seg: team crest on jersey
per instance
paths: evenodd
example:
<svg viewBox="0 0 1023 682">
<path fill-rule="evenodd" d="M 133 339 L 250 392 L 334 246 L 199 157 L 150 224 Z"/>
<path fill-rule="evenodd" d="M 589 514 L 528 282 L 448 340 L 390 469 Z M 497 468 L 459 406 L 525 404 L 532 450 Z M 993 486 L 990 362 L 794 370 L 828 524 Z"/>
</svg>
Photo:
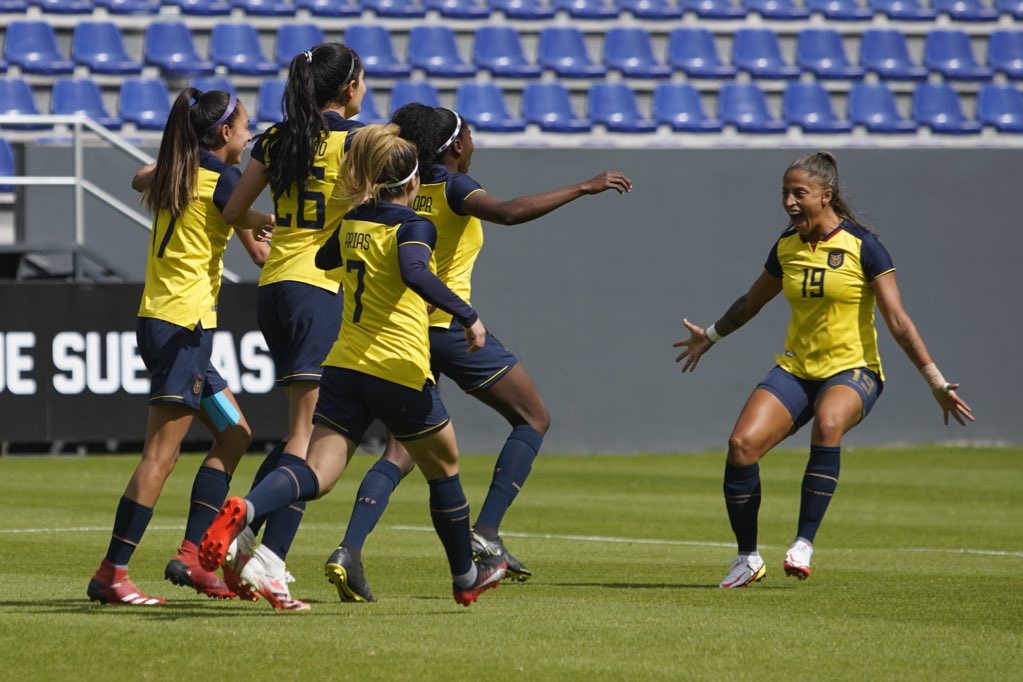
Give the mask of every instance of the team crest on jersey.
<svg viewBox="0 0 1023 682">
<path fill-rule="evenodd" d="M 828 266 L 833 269 L 837 269 L 841 267 L 844 261 L 844 251 L 831 251 L 828 256 Z"/>
</svg>

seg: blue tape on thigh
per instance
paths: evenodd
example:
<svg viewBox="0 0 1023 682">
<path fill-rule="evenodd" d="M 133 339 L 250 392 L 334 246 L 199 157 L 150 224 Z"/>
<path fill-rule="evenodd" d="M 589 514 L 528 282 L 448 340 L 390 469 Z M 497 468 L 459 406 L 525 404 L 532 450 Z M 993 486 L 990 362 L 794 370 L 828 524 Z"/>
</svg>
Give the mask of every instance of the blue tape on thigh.
<svg viewBox="0 0 1023 682">
<path fill-rule="evenodd" d="M 222 433 L 228 428 L 238 424 L 240 420 L 240 414 L 238 410 L 234 405 L 227 397 L 225 392 L 221 391 L 214 395 L 202 399 L 200 403 L 202 409 L 204 409 L 212 421 L 217 431 Z"/>
</svg>

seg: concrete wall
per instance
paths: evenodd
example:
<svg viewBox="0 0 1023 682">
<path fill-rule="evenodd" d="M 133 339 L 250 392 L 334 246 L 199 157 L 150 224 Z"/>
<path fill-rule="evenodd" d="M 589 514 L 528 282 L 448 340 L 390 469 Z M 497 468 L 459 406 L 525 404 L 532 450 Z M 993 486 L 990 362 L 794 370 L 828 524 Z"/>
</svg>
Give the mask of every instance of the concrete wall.
<svg viewBox="0 0 1023 682">
<path fill-rule="evenodd" d="M 681 316 L 705 325 L 715 320 L 757 277 L 770 246 L 787 221 L 778 201 L 782 172 L 802 150 L 479 150 L 471 173 L 497 197 L 508 198 L 584 180 L 604 169 L 620 169 L 634 178 L 634 193 L 583 198 L 547 217 L 521 227 L 486 226 L 486 247 L 477 264 L 473 302 L 487 326 L 523 360 L 548 402 L 554 420 L 545 448 L 552 452 L 691 451 L 722 447 L 743 403 L 782 347 L 789 308 L 779 296 L 760 316 L 706 355 L 695 375 L 680 375 L 670 344 L 682 336 Z M 882 353 L 889 382 L 873 414 L 846 438 L 848 444 L 924 443 L 964 439 L 1023 443 L 1023 421 L 1017 400 L 1023 365 L 1015 345 L 1023 329 L 1018 294 L 1017 265 L 1023 246 L 1015 207 L 1021 152 L 1005 150 L 862 150 L 841 150 L 839 159 L 847 197 L 893 255 L 905 304 L 947 378 L 963 383 L 961 391 L 979 420 L 967 429 L 941 425 L 941 413 L 923 382 L 879 321 Z M 506 432 L 502 419 L 446 382 L 442 389 L 465 451 L 497 451 Z M 143 274 L 146 234 L 90 207 L 89 241 L 136 276 Z M 58 188 L 29 192 L 30 238 L 70 229 L 70 204 L 51 199 Z M 87 165 L 104 187 L 130 199 L 129 183 L 134 164 L 101 150 L 88 150 Z M 61 172 L 60 149 L 34 148 L 27 151 L 28 173 Z M 227 265 L 249 277 L 255 272 L 236 244 Z M 791 447 L 805 447 L 807 430 L 788 441 Z"/>
</svg>

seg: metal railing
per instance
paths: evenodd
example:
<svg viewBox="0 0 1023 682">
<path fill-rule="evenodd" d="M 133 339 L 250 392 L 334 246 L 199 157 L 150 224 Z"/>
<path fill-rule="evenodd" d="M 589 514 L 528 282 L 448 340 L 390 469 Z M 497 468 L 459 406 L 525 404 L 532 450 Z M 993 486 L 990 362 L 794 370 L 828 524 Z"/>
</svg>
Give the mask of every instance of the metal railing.
<svg viewBox="0 0 1023 682">
<path fill-rule="evenodd" d="M 152 231 L 151 219 L 84 177 L 82 136 L 86 131 L 95 135 L 117 149 L 145 165 L 154 162 L 153 158 L 121 137 L 83 114 L 67 115 L 18 115 L 6 114 L 0 116 L 0 126 L 48 126 L 65 125 L 70 127 L 72 138 L 72 156 L 73 176 L 0 176 L 0 185 L 23 186 L 67 186 L 73 188 L 74 250 L 85 250 L 85 231 L 84 196 L 86 192 L 117 211 L 147 231 Z M 240 281 L 239 276 L 225 267 L 222 276 L 231 283 Z M 74 276 L 77 281 L 82 276 L 80 258 L 74 257 Z"/>
</svg>

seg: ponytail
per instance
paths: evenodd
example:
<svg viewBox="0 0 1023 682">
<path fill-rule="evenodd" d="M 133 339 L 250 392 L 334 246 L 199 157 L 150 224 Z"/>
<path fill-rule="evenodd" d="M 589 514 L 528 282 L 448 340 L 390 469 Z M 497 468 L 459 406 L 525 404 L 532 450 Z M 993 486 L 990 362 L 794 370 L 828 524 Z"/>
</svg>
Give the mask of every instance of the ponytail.
<svg viewBox="0 0 1023 682">
<path fill-rule="evenodd" d="M 415 177 L 418 166 L 418 156 L 415 144 L 400 137 L 400 129 L 396 124 L 367 125 L 355 136 L 342 170 L 341 196 L 356 206 L 369 202 L 385 201 L 399 197 L 406 192 L 407 184 Z"/>
<path fill-rule="evenodd" d="M 309 177 L 318 146 L 329 129 L 322 110 L 332 104 L 345 104 L 341 99 L 341 92 L 348 84 L 358 80 L 362 69 L 361 61 L 355 51 L 338 43 L 324 43 L 297 55 L 291 61 L 282 103 L 283 122 L 277 126 L 275 134 L 266 138 L 268 180 L 275 200 L 288 192 L 293 185 L 304 188 L 306 178 Z"/>
<path fill-rule="evenodd" d="M 852 223 L 859 225 L 859 220 L 855 212 L 842 196 L 839 180 L 837 159 L 831 152 L 822 151 L 801 158 L 792 163 L 788 170 L 801 170 L 814 180 L 824 189 L 831 189 L 832 195 L 830 204 L 837 216 Z"/>
<path fill-rule="evenodd" d="M 232 125 L 238 114 L 237 97 L 221 90 L 212 90 L 204 93 L 194 88 L 185 88 L 174 101 L 165 128 L 157 158 L 157 163 L 150 186 L 143 194 L 143 204 L 154 214 L 161 210 L 167 210 L 176 218 L 193 199 L 198 172 L 200 147 L 208 149 L 215 147 L 219 141 L 219 130 L 222 125 Z"/>
</svg>

